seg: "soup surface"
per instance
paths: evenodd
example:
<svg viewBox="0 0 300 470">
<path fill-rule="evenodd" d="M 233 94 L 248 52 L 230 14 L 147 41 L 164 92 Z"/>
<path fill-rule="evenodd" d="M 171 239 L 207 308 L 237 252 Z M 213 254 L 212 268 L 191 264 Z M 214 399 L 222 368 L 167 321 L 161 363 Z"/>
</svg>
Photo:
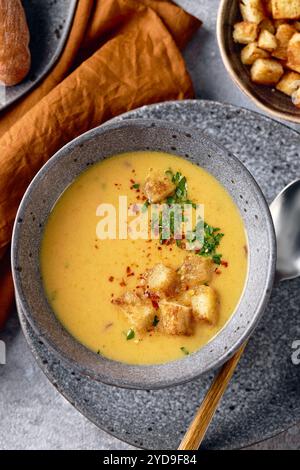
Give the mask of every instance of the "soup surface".
<svg viewBox="0 0 300 470">
<path fill-rule="evenodd" d="M 109 158 L 85 171 L 61 196 L 51 213 L 45 228 L 41 251 L 41 269 L 45 290 L 50 304 L 61 323 L 77 340 L 93 351 L 111 359 L 133 364 L 149 364 L 162 363 L 184 357 L 206 344 L 227 322 L 237 306 L 243 290 L 247 271 L 247 250 L 245 230 L 238 210 L 228 193 L 212 175 L 186 160 L 169 154 L 145 151 L 123 154 Z M 102 218 L 96 208 L 103 203 L 119 208 L 119 196 L 127 196 L 129 205 L 140 203 L 147 212 L 150 208 L 143 190 L 150 168 L 165 173 L 184 189 L 184 194 L 176 189 L 180 197 L 204 205 L 204 217 L 208 229 L 215 227 L 214 236 L 222 232 L 224 236 L 213 238 L 217 243 L 209 258 L 186 250 L 181 242 L 138 239 L 99 239 L 97 229 Z M 177 272 L 189 255 L 193 260 L 210 260 L 212 271 L 208 282 L 202 282 L 201 290 L 211 288 L 217 299 L 217 315 L 213 321 L 203 318 L 193 323 L 193 329 L 167 335 L 161 328 L 159 298 L 150 297 L 153 312 L 151 326 L 144 331 L 139 331 L 124 310 L 124 297 L 149 281 L 144 274 L 156 266 L 165 266 Z M 181 301 L 175 300 L 177 310 Z M 190 307 L 186 306 L 187 311 L 190 316 Z"/>
</svg>

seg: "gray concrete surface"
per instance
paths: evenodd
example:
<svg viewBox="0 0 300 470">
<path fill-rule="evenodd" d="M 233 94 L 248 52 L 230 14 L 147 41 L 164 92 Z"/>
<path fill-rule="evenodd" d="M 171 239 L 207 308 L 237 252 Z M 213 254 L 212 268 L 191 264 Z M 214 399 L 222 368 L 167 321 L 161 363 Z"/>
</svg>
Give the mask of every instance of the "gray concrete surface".
<svg viewBox="0 0 300 470">
<path fill-rule="evenodd" d="M 16 316 L 10 320 L 9 328 L 6 333 L 0 335 L 0 340 L 5 339 L 7 346 L 7 365 L 0 365 L 0 449 L 130 449 L 131 447 L 112 437 L 97 428 L 74 409 L 55 389 L 49 382 L 37 365 L 26 344 L 22 333 L 18 328 Z M 218 51 L 215 34 L 215 24 L 219 0 L 176 0 L 186 9 L 203 20 L 204 26 L 196 35 L 185 52 L 185 57 L 194 82 L 197 97 L 226 102 L 258 111 L 255 106 L 237 89 L 228 76 L 222 64 Z M 281 435 L 252 447 L 256 449 L 300 449 L 300 427 L 295 427 Z M 63 441 L 57 438 L 62 423 L 67 431 Z M 21 375 L 23 379 L 24 388 L 20 389 Z"/>
</svg>

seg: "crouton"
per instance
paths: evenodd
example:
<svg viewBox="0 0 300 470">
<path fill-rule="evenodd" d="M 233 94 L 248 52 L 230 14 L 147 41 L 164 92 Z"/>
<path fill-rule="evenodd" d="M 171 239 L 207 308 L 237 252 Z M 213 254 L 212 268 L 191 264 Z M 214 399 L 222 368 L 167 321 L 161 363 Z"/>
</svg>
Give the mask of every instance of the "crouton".
<svg viewBox="0 0 300 470">
<path fill-rule="evenodd" d="M 159 302 L 160 312 L 160 319 L 159 328 L 165 333 L 171 335 L 191 335 L 193 331 L 193 322 L 192 309 L 173 301 L 163 300 Z"/>
<path fill-rule="evenodd" d="M 157 203 L 162 201 L 172 194 L 173 194 L 176 188 L 174 184 L 166 174 L 162 171 L 156 171 L 152 170 L 148 175 L 145 184 L 144 188 L 144 192 L 149 201 L 153 203 Z"/>
<path fill-rule="evenodd" d="M 258 24 L 265 18 L 265 13 L 263 4 L 262 0 L 241 0 L 240 4 L 240 8 L 242 16 L 245 21 L 252 22 Z"/>
<path fill-rule="evenodd" d="M 271 17 L 273 16 L 272 13 L 272 0 L 262 0 L 264 10 L 266 15 Z"/>
<path fill-rule="evenodd" d="M 272 56 L 281 60 L 287 60 L 287 51 L 289 42 L 292 37 L 295 33 L 296 31 L 294 26 L 284 23 L 279 26 L 276 32 L 275 36 L 278 44 L 276 49 L 273 51 Z"/>
<path fill-rule="evenodd" d="M 288 72 L 284 74 L 284 75 L 277 85 L 276 84 L 276 89 L 289 96 L 292 96 L 294 92 L 300 88 L 300 74 L 299 74 L 295 72 Z"/>
<path fill-rule="evenodd" d="M 253 64 L 251 68 L 251 77 L 252 81 L 258 84 L 269 85 L 276 85 L 284 73 L 284 70 L 281 64 L 275 60 L 267 59 L 257 59 Z"/>
<path fill-rule="evenodd" d="M 292 19 L 296 20 L 300 18 L 300 4 L 299 0 L 272 0 L 272 13 L 274 18 L 277 19 Z"/>
<path fill-rule="evenodd" d="M 205 321 L 214 326 L 217 322 L 218 308 L 218 302 L 216 293 L 211 287 L 203 285 L 204 286 L 199 287 L 196 294 L 191 298 L 192 309 L 195 320 L 200 321 Z"/>
<path fill-rule="evenodd" d="M 133 292 L 125 292 L 124 295 L 117 299 L 115 299 L 113 303 L 120 306 L 124 312 L 127 319 L 131 327 L 136 331 L 140 333 L 144 333 L 152 328 L 154 318 L 157 313 L 150 300 L 141 298 Z"/>
<path fill-rule="evenodd" d="M 194 294 L 195 294 L 195 290 L 193 289 L 187 289 L 189 290 L 183 289 L 176 295 L 176 301 L 181 304 L 186 306 L 191 307 L 191 299 Z"/>
<path fill-rule="evenodd" d="M 159 294 L 165 294 L 170 295 L 175 289 L 178 284 L 179 279 L 177 274 L 175 270 L 160 263 L 154 266 L 151 270 L 149 270 L 146 277 L 147 289 L 151 292 Z"/>
<path fill-rule="evenodd" d="M 197 255 L 188 255 L 185 259 L 182 265 L 179 270 L 179 274 L 181 282 L 183 287 L 185 286 L 189 288 L 195 286 L 210 282 L 212 277 L 213 269 L 213 263 L 211 259 Z"/>
<path fill-rule="evenodd" d="M 264 31 L 265 30 L 271 33 L 271 34 L 275 34 L 276 30 L 275 26 L 273 22 L 270 18 L 266 18 L 260 23 L 259 27 L 260 31 Z"/>
<path fill-rule="evenodd" d="M 273 34 L 266 30 L 262 30 L 259 36 L 258 41 L 258 47 L 267 51 L 271 52 L 277 48 L 277 40 L 275 36 Z"/>
<path fill-rule="evenodd" d="M 300 73 L 300 33 L 295 33 L 292 37 L 288 45 L 287 54 L 288 59 L 287 62 L 287 67 L 295 71 Z"/>
<path fill-rule="evenodd" d="M 256 40 L 258 33 L 258 25 L 254 23 L 250 23 L 245 21 L 234 24 L 233 38 L 236 43 L 244 44 L 248 44 Z"/>
<path fill-rule="evenodd" d="M 251 65 L 259 58 L 268 58 L 270 54 L 266 51 L 259 48 L 257 42 L 253 42 L 244 47 L 241 52 L 241 59 L 243 64 L 247 65 Z"/>
</svg>

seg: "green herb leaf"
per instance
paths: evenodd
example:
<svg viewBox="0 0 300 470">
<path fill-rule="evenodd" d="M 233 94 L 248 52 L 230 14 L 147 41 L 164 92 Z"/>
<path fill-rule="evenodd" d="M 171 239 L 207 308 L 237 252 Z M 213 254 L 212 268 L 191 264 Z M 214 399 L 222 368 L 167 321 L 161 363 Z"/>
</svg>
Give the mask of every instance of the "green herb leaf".
<svg viewBox="0 0 300 470">
<path fill-rule="evenodd" d="M 151 203 L 147 200 L 143 205 L 141 210 L 143 214 L 144 213 L 144 211 L 145 213 L 148 208 L 150 204 Z"/>
<path fill-rule="evenodd" d="M 158 324 L 159 322 L 159 319 L 157 315 L 156 314 L 153 320 L 153 323 L 152 323 L 155 328 Z"/>
<path fill-rule="evenodd" d="M 184 354 L 185 355 L 189 355 L 190 354 L 188 350 L 184 347 L 181 347 L 180 349 Z"/>
<path fill-rule="evenodd" d="M 139 189 L 140 188 L 140 184 L 136 183 L 135 184 L 134 183 L 132 187 L 135 189 Z"/>
<path fill-rule="evenodd" d="M 129 329 L 127 332 L 126 337 L 127 340 L 130 340 L 134 338 L 135 337 L 135 333 L 133 329 Z"/>
</svg>

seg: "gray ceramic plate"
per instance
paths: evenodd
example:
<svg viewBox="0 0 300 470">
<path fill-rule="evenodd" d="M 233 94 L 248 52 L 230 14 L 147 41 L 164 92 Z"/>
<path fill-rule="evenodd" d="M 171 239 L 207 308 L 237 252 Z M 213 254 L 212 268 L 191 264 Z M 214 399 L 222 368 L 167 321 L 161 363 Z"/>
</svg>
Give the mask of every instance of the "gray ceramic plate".
<svg viewBox="0 0 300 470">
<path fill-rule="evenodd" d="M 211 449 L 222 448 L 228 449 L 244 447 L 277 434 L 300 421 L 300 369 L 291 363 L 292 342 L 300 337 L 299 311 L 300 299 L 300 279 L 282 284 L 274 289 L 270 303 L 261 322 L 252 337 L 238 369 L 223 399 L 206 437 L 203 447 Z M 48 350 L 38 336 L 34 334 L 21 313 L 20 318 L 25 335 L 32 351 L 43 370 L 54 385 L 74 406 L 98 426 L 117 437 L 133 445 L 153 449 L 176 448 L 180 439 L 211 382 L 213 374 L 209 374 L 187 384 L 160 391 L 130 391 L 104 385 L 80 376 Z M 253 112 L 227 105 L 202 101 L 190 101 L 178 103 L 168 103 L 142 108 L 120 118 L 140 117 L 152 119 L 165 119 L 201 130 L 222 142 L 227 149 L 239 156 L 254 175 L 261 186 L 269 203 L 290 180 L 300 176 L 299 133 Z"/>
<path fill-rule="evenodd" d="M 32 63 L 30 71 L 27 77 L 19 84 L 15 86 L 6 88 L 4 94 L 0 92 L 0 110 L 4 109 L 33 88 L 48 72 L 52 67 L 60 55 L 68 35 L 76 7 L 77 0 L 65 0 L 61 1 L 45 0 L 23 0 L 23 4 L 25 9 L 31 37 L 30 44 L 30 48 L 32 56 Z"/>
<path fill-rule="evenodd" d="M 12 238 L 12 263 L 16 296 L 26 317 L 37 333 L 43 337 L 44 342 L 79 372 L 104 383 L 124 387 L 142 389 L 155 389 L 186 382 L 224 363 L 251 334 L 269 299 L 274 277 L 276 251 L 273 225 L 268 207 L 260 189 L 250 174 L 235 156 L 218 145 L 202 133 L 166 121 L 137 119 L 107 124 L 82 135 L 64 147 L 51 158 L 36 176 L 28 188 L 19 208 Z M 182 359 L 158 365 L 136 366 L 110 360 L 89 350 L 75 340 L 62 326 L 54 315 L 47 301 L 39 269 L 40 246 L 45 224 L 54 204 L 71 182 L 89 166 L 109 156 L 124 152 L 146 149 L 169 152 L 179 155 L 204 168 L 217 178 L 232 197 L 242 216 L 247 234 L 248 258 L 248 273 L 243 294 L 231 318 L 218 334 L 205 346 Z"/>
</svg>

